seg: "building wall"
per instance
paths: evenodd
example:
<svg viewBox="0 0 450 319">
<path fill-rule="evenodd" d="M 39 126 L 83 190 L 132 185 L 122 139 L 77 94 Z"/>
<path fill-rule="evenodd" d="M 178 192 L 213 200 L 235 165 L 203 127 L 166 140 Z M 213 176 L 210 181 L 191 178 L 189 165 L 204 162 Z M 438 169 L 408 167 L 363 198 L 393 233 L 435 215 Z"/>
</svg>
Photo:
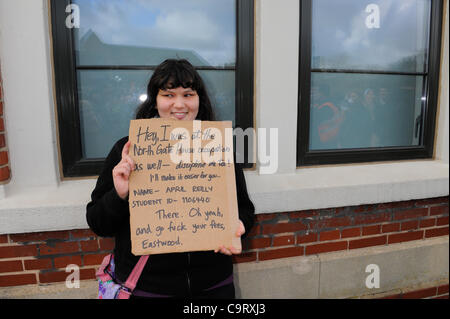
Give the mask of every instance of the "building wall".
<svg viewBox="0 0 450 319">
<path fill-rule="evenodd" d="M 317 288 L 306 289 L 306 287 L 319 285 L 318 277 L 322 277 L 323 285 L 325 275 L 317 276 L 317 280 L 311 282 L 314 265 L 319 266 L 315 259 L 322 258 L 321 267 L 325 265 L 330 252 L 346 253 L 356 251 L 357 256 L 372 256 L 377 254 L 366 250 L 371 247 L 381 247 L 389 252 L 402 251 L 401 243 L 414 242 L 414 248 L 425 246 L 426 257 L 444 243 L 444 253 L 441 248 L 435 253 L 441 256 L 436 261 L 426 260 L 414 260 L 411 253 L 407 253 L 396 262 L 405 273 L 392 274 L 392 265 L 384 267 L 382 275 L 393 277 L 377 290 L 377 295 L 407 287 L 413 284 L 432 284 L 439 281 L 439 287 L 448 285 L 448 263 L 449 207 L 448 196 L 431 199 L 327 209 L 277 213 L 257 215 L 256 225 L 243 242 L 243 253 L 234 257 L 236 269 L 236 286 L 242 298 L 301 298 L 360 297 L 374 292 L 367 288 L 345 287 L 344 282 L 340 291 L 337 277 L 332 290 L 323 288 L 320 296 Z M 75 265 L 79 267 L 80 280 L 95 280 L 95 272 L 105 255 L 111 252 L 114 246 L 113 238 L 100 238 L 86 228 L 78 230 L 0 235 L 0 287 L 10 287 L 26 285 L 42 286 L 52 283 L 65 283 L 72 270 L 66 270 L 67 265 Z M 341 276 L 348 276 L 360 287 L 364 280 L 352 279 L 370 263 L 363 258 L 363 267 L 351 266 L 350 260 L 339 266 L 334 266 L 332 273 L 336 272 L 341 267 Z M 304 267 L 305 263 L 311 264 L 308 271 L 308 278 L 299 278 L 294 274 L 283 274 L 287 268 Z M 287 280 L 286 286 L 273 283 L 270 289 L 259 289 L 259 285 L 270 282 L 280 275 Z M 419 277 L 406 285 L 403 275 Z M 443 239 L 438 244 L 429 241 L 438 237 Z M 288 284 L 294 281 L 300 281 L 297 287 Z M 338 259 L 346 261 L 347 257 L 341 255 Z M 266 272 L 271 272 L 271 276 L 266 279 Z M 261 274 L 261 267 L 268 267 Z M 420 267 L 414 270 L 416 262 Z M 272 265 L 275 260 L 278 264 Z"/>
<path fill-rule="evenodd" d="M 261 269 L 279 261 L 274 271 L 278 276 L 292 257 L 299 263 L 314 257 L 326 259 L 335 254 L 355 252 L 371 257 L 373 247 L 383 247 L 394 251 L 405 242 L 412 242 L 418 247 L 441 247 L 432 240 L 441 238 L 448 243 L 448 196 L 449 192 L 448 117 L 448 0 L 444 24 L 440 94 L 434 159 L 422 160 L 306 167 L 296 167 L 296 142 L 298 98 L 299 4 L 298 0 L 255 1 L 255 127 L 279 129 L 278 170 L 272 175 L 260 174 L 261 164 L 245 172 L 249 194 L 256 206 L 257 224 L 244 244 L 244 252 L 235 261 L 243 297 L 252 297 L 260 286 L 244 281 Z M 81 279 L 92 280 L 101 258 L 113 249 L 111 239 L 99 238 L 88 230 L 85 218 L 85 208 L 96 181 L 95 177 L 82 179 L 64 179 L 60 170 L 50 31 L 47 0 L 22 0 L 18 1 L 0 1 L 0 66 L 2 73 L 0 94 L 0 155 L 0 171 L 4 179 L 0 178 L 0 287 L 39 286 L 65 281 L 65 266 L 75 264 L 81 267 Z M 448 279 L 448 271 L 434 277 L 418 276 L 425 284 Z M 407 260 L 416 253 L 411 251 L 405 254 L 403 276 L 408 277 Z M 446 283 L 434 286 L 441 292 Z M 342 292 L 342 296 L 352 297 L 351 293 Z M 351 290 L 359 297 L 362 291 Z M 286 274 L 286 284 L 292 277 Z M 440 259 L 440 267 L 446 263 Z"/>
</svg>

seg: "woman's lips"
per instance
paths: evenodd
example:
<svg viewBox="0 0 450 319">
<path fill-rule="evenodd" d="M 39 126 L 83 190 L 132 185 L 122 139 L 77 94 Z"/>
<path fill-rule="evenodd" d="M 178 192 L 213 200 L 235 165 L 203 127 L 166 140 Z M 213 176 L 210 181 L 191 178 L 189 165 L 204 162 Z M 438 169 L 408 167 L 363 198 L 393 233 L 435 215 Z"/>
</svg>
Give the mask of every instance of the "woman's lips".
<svg viewBox="0 0 450 319">
<path fill-rule="evenodd" d="M 187 113 L 188 112 L 173 112 L 172 115 L 176 118 L 181 120 L 182 119 L 186 117 Z"/>
</svg>

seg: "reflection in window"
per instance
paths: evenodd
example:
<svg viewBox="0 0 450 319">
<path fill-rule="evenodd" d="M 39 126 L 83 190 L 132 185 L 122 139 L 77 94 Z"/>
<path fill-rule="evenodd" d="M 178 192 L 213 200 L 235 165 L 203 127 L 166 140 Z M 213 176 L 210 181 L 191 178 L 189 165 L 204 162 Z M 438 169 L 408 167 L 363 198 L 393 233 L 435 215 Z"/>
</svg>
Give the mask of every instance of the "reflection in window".
<svg viewBox="0 0 450 319">
<path fill-rule="evenodd" d="M 108 151 L 116 140 L 128 134 L 128 122 L 134 118 L 136 108 L 145 96 L 148 81 L 155 67 L 168 58 L 186 59 L 196 66 L 205 82 L 218 120 L 230 120 L 235 124 L 236 26 L 236 0 L 211 1 L 207 0 L 186 1 L 172 0 L 153 0 L 149 1 L 131 0 L 74 0 L 80 9 L 80 29 L 73 29 L 78 86 L 78 94 L 83 158 L 92 159 L 106 157 Z"/>
<path fill-rule="evenodd" d="M 235 0 L 212 1 L 208 0 L 185 1 L 173 0 L 154 0 L 150 1 L 128 0 L 77 0 L 73 2 L 80 6 L 80 14 L 81 18 L 80 29 L 75 29 L 76 33 L 75 43 L 77 51 L 77 65 L 157 65 L 167 58 L 186 58 L 193 64 L 197 66 L 235 66 L 236 34 Z"/>
<path fill-rule="evenodd" d="M 426 68 L 426 60 L 428 52 L 428 39 L 430 16 L 430 0 L 372 0 L 368 1 L 348 0 L 315 0 L 311 2 L 313 7 L 312 42 L 312 68 L 349 69 L 412 72 L 423 72 Z M 379 18 L 379 24 L 372 24 L 371 19 Z"/>
<path fill-rule="evenodd" d="M 419 141 L 418 137 L 419 133 L 416 123 L 420 121 L 422 98 L 423 80 L 422 76 L 386 75 L 357 74 L 313 73 L 311 84 L 311 130 L 310 141 L 311 149 L 335 149 L 404 146 L 418 145 Z"/>
<path fill-rule="evenodd" d="M 312 34 L 310 128 L 309 150 L 322 150 L 416 146 L 420 145 L 423 119 L 423 100 L 427 71 L 428 43 L 430 19 L 430 1 L 422 0 L 372 0 L 368 3 L 357 0 L 313 0 L 312 5 Z"/>
</svg>

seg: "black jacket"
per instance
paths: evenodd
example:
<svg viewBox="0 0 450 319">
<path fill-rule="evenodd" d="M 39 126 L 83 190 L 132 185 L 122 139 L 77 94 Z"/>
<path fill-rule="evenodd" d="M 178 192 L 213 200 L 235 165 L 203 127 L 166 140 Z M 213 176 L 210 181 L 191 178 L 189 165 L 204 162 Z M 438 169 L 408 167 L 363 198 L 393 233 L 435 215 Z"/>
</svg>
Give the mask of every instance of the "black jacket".
<svg viewBox="0 0 450 319">
<path fill-rule="evenodd" d="M 137 284 L 137 289 L 153 293 L 174 296 L 191 296 L 213 286 L 229 277 L 233 273 L 232 257 L 212 251 L 200 251 L 198 252 L 189 252 L 151 255 Z M 134 256 L 131 252 L 130 217 L 128 200 L 122 200 L 117 194 L 114 187 L 112 176 L 112 170 L 120 161 L 123 147 L 128 140 L 128 137 L 124 137 L 115 144 L 105 160 L 103 170 L 98 178 L 96 186 L 91 195 L 91 200 L 87 206 L 87 222 L 93 232 L 102 237 L 115 237 L 115 246 L 114 251 L 116 267 L 116 276 L 124 283 L 139 259 L 139 256 Z M 239 216 L 245 227 L 247 235 L 253 225 L 254 221 L 254 206 L 248 196 L 245 180 L 242 169 L 239 164 L 235 164 L 236 186 Z"/>
</svg>

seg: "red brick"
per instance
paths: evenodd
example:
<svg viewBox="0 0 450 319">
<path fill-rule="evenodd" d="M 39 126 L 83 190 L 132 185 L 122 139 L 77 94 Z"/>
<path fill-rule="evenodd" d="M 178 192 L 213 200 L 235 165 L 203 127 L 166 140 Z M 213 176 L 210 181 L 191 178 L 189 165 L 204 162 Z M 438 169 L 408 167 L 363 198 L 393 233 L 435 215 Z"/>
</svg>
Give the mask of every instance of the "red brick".
<svg viewBox="0 0 450 319">
<path fill-rule="evenodd" d="M 355 237 L 359 237 L 361 235 L 361 231 L 359 227 L 358 228 L 354 228 L 344 229 L 343 228 L 341 237 L 344 238 Z"/>
<path fill-rule="evenodd" d="M 20 260 L 13 260 L 11 261 L 0 261 L 0 273 L 14 272 L 23 271 L 22 261 Z"/>
<path fill-rule="evenodd" d="M 84 252 L 91 252 L 98 251 L 99 249 L 98 240 L 88 240 L 84 241 L 80 241 L 81 250 Z"/>
<path fill-rule="evenodd" d="M 95 265 L 100 265 L 106 255 L 109 255 L 106 253 L 102 253 L 104 254 L 87 254 L 83 256 L 83 264 L 84 266 Z"/>
<path fill-rule="evenodd" d="M 28 243 L 33 242 L 43 242 L 48 240 L 59 239 L 69 239 L 69 232 L 65 231 L 54 231 L 52 232 L 39 232 L 33 233 L 15 234 L 11 234 L 10 237 L 11 242 L 23 243 L 24 242 Z"/>
<path fill-rule="evenodd" d="M 430 218 L 426 219 L 420 220 L 419 227 L 421 228 L 425 228 L 435 226 L 436 222 L 436 218 Z"/>
<path fill-rule="evenodd" d="M 428 208 L 414 208 L 416 209 L 412 209 L 400 211 L 394 213 L 394 220 L 411 219 L 426 216 L 428 215 Z"/>
<path fill-rule="evenodd" d="M 78 252 L 79 250 L 78 242 L 61 242 L 59 243 L 55 243 L 51 245 L 44 244 L 40 245 L 39 246 L 40 255 L 49 255 Z"/>
<path fill-rule="evenodd" d="M 38 259 L 24 260 L 24 265 L 26 270 L 39 270 L 50 269 L 53 267 L 52 264 L 52 259 L 48 258 L 43 258 L 45 259 Z"/>
<path fill-rule="evenodd" d="M 39 273 L 39 282 L 42 283 L 61 282 L 66 280 L 66 278 L 70 275 L 69 271 L 67 274 L 65 271 L 50 271 L 52 272 Z"/>
<path fill-rule="evenodd" d="M 347 248 L 347 241 L 343 241 L 339 242 L 332 242 L 328 243 L 316 244 L 308 246 L 306 246 L 306 250 L 305 255 L 315 254 L 329 252 L 342 250 L 346 250 Z"/>
<path fill-rule="evenodd" d="M 402 222 L 401 225 L 401 231 L 411 230 L 416 229 L 418 229 L 419 221 L 417 220 L 412 220 L 414 221 Z"/>
<path fill-rule="evenodd" d="M 371 205 L 361 205 L 359 206 L 355 206 L 353 209 L 353 211 L 354 213 L 369 212 L 373 211 L 376 207 L 377 206 Z"/>
<path fill-rule="evenodd" d="M 114 249 L 115 245 L 115 240 L 112 238 L 100 238 L 99 241 L 99 246 L 101 251 L 109 250 L 107 251 L 109 251 Z"/>
<path fill-rule="evenodd" d="M 289 215 L 289 219 L 302 219 L 312 217 L 319 215 L 319 211 L 315 210 L 308 210 L 304 211 L 292 212 L 287 215 Z"/>
<path fill-rule="evenodd" d="M 89 238 L 97 238 L 97 236 L 92 230 L 88 229 L 84 229 L 80 230 L 74 230 L 70 231 L 72 238 L 76 239 Z"/>
<path fill-rule="evenodd" d="M 285 223 L 267 224 L 262 225 L 262 234 L 266 235 L 269 234 L 283 233 L 296 232 L 302 230 L 307 230 L 307 226 L 300 222 L 291 223 L 287 222 L 283 222 Z"/>
<path fill-rule="evenodd" d="M 96 278 L 95 273 L 96 273 L 96 269 L 91 268 L 89 269 L 80 269 L 80 280 L 96 279 L 94 278 Z"/>
<path fill-rule="evenodd" d="M 277 246 L 281 246 L 294 245 L 295 243 L 295 239 L 294 235 L 289 235 L 287 236 L 282 236 L 274 237 L 272 246 L 276 247 Z"/>
<path fill-rule="evenodd" d="M 382 227 L 382 233 L 385 233 L 399 231 L 400 229 L 400 223 L 393 223 L 389 224 L 383 224 Z"/>
<path fill-rule="evenodd" d="M 446 217 L 437 218 L 436 225 L 437 226 L 448 225 L 449 223 L 449 218 L 448 216 Z"/>
<path fill-rule="evenodd" d="M 372 237 L 355 240 L 349 241 L 349 249 L 354 249 L 367 247 L 381 245 L 385 245 L 387 240 L 387 235 L 383 235 L 383 236 Z"/>
<path fill-rule="evenodd" d="M 445 227 L 441 228 L 425 229 L 425 238 L 427 238 L 441 236 L 449 235 L 449 229 L 448 227 Z"/>
<path fill-rule="evenodd" d="M 415 240 L 419 240 L 423 238 L 423 229 L 419 231 L 408 232 L 406 233 L 392 234 L 388 235 L 388 244 L 398 243 L 403 242 Z"/>
<path fill-rule="evenodd" d="M 72 271 L 67 272 L 63 271 L 57 271 L 51 272 L 39 273 L 39 282 L 42 283 L 62 282 L 66 281 L 67 277 L 74 273 L 73 269 Z M 95 269 L 79 269 L 80 280 L 90 279 L 94 279 L 95 277 Z"/>
<path fill-rule="evenodd" d="M 54 258 L 54 262 L 56 270 L 57 269 L 61 269 L 61 268 L 65 269 L 68 265 L 73 264 L 77 265 L 77 266 L 81 267 L 82 263 L 82 259 L 80 255 L 73 255 L 71 256 L 66 256 Z"/>
<path fill-rule="evenodd" d="M 310 233 L 306 235 L 297 235 L 297 244 L 308 243 L 312 242 L 316 242 L 318 240 L 318 236 L 317 233 Z"/>
<path fill-rule="evenodd" d="M 413 291 L 405 293 L 402 294 L 402 298 L 405 299 L 420 299 L 432 296 L 435 296 L 437 291 L 437 287 L 430 287 L 432 288 L 420 289 L 422 290 Z"/>
<path fill-rule="evenodd" d="M 259 225 L 254 225 L 251 230 L 247 235 L 247 239 L 248 237 L 252 237 L 257 236 L 261 234 L 261 226 Z"/>
<path fill-rule="evenodd" d="M 2 151 L 1 153 L 0 151 L 0 165 L 4 165 L 8 164 L 8 153 L 6 151 Z"/>
<path fill-rule="evenodd" d="M 377 205 L 377 210 L 391 209 L 406 208 L 414 207 L 414 206 L 416 202 L 415 200 L 412 200 L 408 201 L 393 202 L 385 203 L 381 203 Z"/>
<path fill-rule="evenodd" d="M 439 206 L 437 207 L 431 207 L 430 210 L 430 216 L 434 216 L 439 215 L 449 214 L 449 207 L 447 206 Z"/>
<path fill-rule="evenodd" d="M 265 260 L 284 258 L 292 257 L 297 256 L 302 256 L 303 254 L 304 248 L 302 247 L 290 247 L 288 248 L 284 248 L 269 250 L 259 251 L 258 254 L 258 260 L 262 261 Z"/>
<path fill-rule="evenodd" d="M 18 274 L 14 275 L 8 275 L 0 276 L 0 287 L 7 287 L 18 286 L 22 285 L 35 284 L 37 283 L 35 274 Z"/>
<path fill-rule="evenodd" d="M 0 118 L 0 132 L 3 132 L 4 130 L 4 125 L 3 118 Z"/>
<path fill-rule="evenodd" d="M 449 284 L 444 284 L 446 285 L 442 285 L 438 287 L 437 291 L 437 295 L 446 294 L 444 293 L 449 293 Z"/>
<path fill-rule="evenodd" d="M 447 195 L 446 197 L 428 198 L 430 199 L 417 200 L 416 203 L 417 206 L 424 206 L 440 204 L 447 204 L 447 206 L 449 202 L 449 198 Z"/>
<path fill-rule="evenodd" d="M 0 256 L 3 258 L 13 258 L 17 257 L 36 256 L 37 254 L 37 249 L 36 245 L 24 245 L 26 246 L 18 245 L 12 245 L 14 246 L 10 246 L 0 247 Z"/>
<path fill-rule="evenodd" d="M 280 214 L 278 213 L 269 213 L 267 214 L 256 214 L 255 218 L 257 223 L 264 221 L 272 220 L 276 220 Z"/>
<path fill-rule="evenodd" d="M 362 236 L 373 235 L 380 234 L 381 232 L 381 225 L 375 225 L 371 226 L 366 226 L 362 228 Z"/>
<path fill-rule="evenodd" d="M 270 237 L 266 237 L 264 238 L 252 238 L 247 240 L 246 243 L 246 250 L 250 250 L 255 249 L 270 247 L 271 245 L 271 239 Z"/>
<path fill-rule="evenodd" d="M 366 224 L 372 224 L 390 221 L 391 219 L 391 215 L 388 211 L 383 213 L 370 213 L 366 214 L 358 215 L 354 217 L 354 223 L 355 225 Z"/>
<path fill-rule="evenodd" d="M 0 148 L 2 148 L 6 146 L 6 143 L 4 134 L 0 134 Z"/>
<path fill-rule="evenodd" d="M 327 228 L 332 228 L 350 226 L 352 223 L 352 219 L 348 216 L 344 216 L 346 217 L 340 217 L 326 218 L 318 220 L 314 220 L 310 222 L 310 227 L 315 230 L 319 230 Z"/>
<path fill-rule="evenodd" d="M 10 176 L 10 171 L 8 166 L 4 166 L 6 167 L 1 167 L 0 170 L 0 182 L 3 181 L 9 180 Z"/>
<path fill-rule="evenodd" d="M 340 239 L 340 231 L 338 230 L 331 230 L 333 231 L 329 231 L 321 232 L 320 235 L 320 241 L 334 240 L 339 239 Z"/>
<path fill-rule="evenodd" d="M 257 253 L 255 252 L 247 252 L 237 255 L 233 255 L 232 259 L 233 261 L 233 263 L 239 263 L 252 262 L 257 260 Z"/>
<path fill-rule="evenodd" d="M 4 244 L 8 243 L 8 235 L 0 235 L 0 244 Z"/>
</svg>

